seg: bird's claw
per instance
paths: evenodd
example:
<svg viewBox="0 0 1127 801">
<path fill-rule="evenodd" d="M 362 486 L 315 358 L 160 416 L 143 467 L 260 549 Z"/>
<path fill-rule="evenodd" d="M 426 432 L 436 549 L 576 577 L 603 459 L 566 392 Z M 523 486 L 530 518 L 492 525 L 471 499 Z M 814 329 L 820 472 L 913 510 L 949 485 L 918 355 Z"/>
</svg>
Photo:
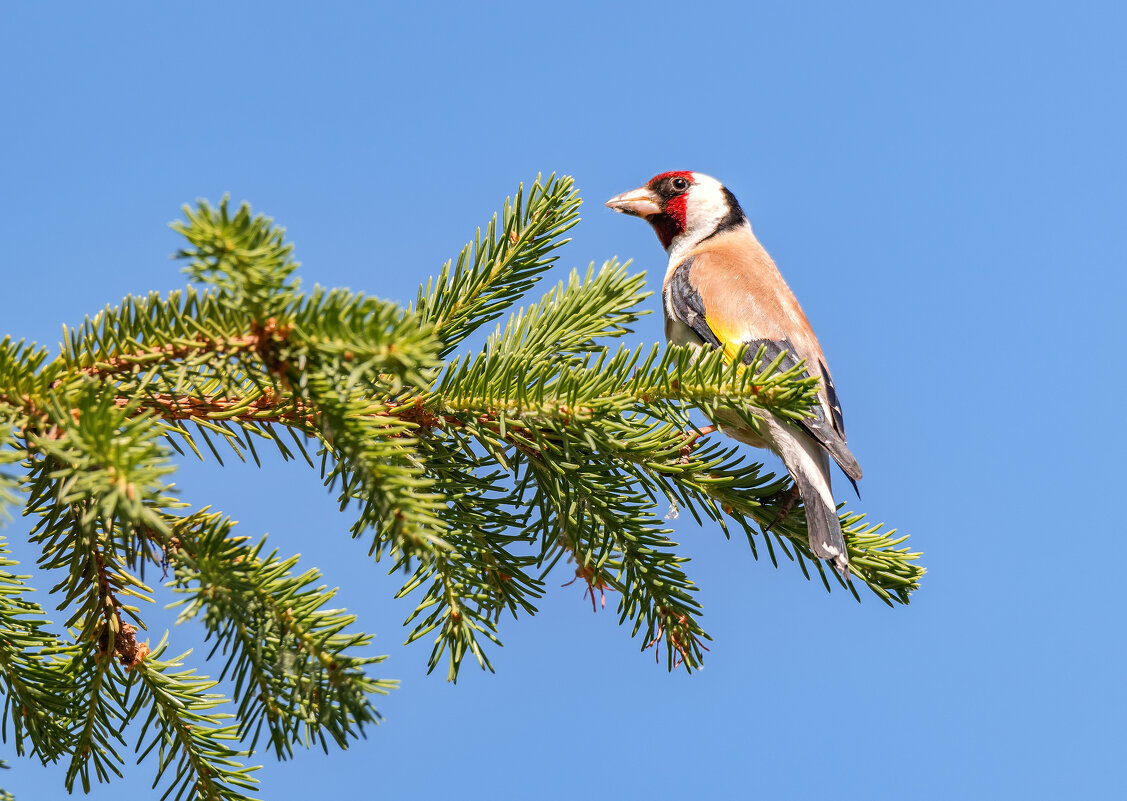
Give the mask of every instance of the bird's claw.
<svg viewBox="0 0 1127 801">
<path fill-rule="evenodd" d="M 797 484 L 792 483 L 787 489 L 772 495 L 768 502 L 773 503 L 778 502 L 779 508 L 774 518 L 768 525 L 763 528 L 763 534 L 766 535 L 778 524 L 786 518 L 794 508 L 801 496 Z"/>
</svg>

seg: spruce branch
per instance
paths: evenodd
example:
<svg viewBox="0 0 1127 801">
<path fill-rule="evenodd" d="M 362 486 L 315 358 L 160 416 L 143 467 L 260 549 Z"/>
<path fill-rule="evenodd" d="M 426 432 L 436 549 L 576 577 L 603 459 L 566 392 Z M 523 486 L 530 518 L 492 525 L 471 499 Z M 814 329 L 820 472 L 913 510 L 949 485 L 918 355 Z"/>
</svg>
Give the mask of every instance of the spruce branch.
<svg viewBox="0 0 1127 801">
<path fill-rule="evenodd" d="M 628 327 L 649 312 L 638 307 L 652 293 L 644 291 L 644 274 L 629 275 L 625 266 L 612 259 L 605 263 L 596 275 L 593 262 L 583 278 L 574 270 L 570 273 L 566 286 L 562 281 L 546 293 L 542 300 L 512 315 L 503 330 L 499 328 L 488 340 L 484 353 L 501 353 L 527 359 L 547 358 L 557 360 L 605 350 L 606 346 L 599 339 L 622 337 L 632 330 Z"/>
<path fill-rule="evenodd" d="M 553 174 L 543 183 L 538 175 L 526 198 L 522 183 L 514 198 L 506 199 L 500 221 L 495 213 L 483 234 L 479 228 L 474 240 L 463 248 L 454 264 L 447 262 L 438 275 L 421 288 L 413 308 L 420 319 L 434 326 L 435 335 L 445 344 L 439 354 L 443 358 L 476 329 L 493 321 L 528 289 L 559 258 L 551 253 L 570 240 L 558 238 L 577 223 L 580 201 L 570 177 L 557 177 Z"/>
<path fill-rule="evenodd" d="M 245 538 L 231 536 L 232 521 L 204 510 L 168 523 L 173 533 L 166 546 L 175 569 L 175 590 L 182 595 L 180 621 L 201 617 L 216 651 L 228 656 L 220 677 L 233 680 L 240 740 L 249 738 L 252 751 L 264 726 L 277 757 L 290 757 L 294 742 L 318 742 L 327 750 L 326 738 L 345 748 L 350 738 L 361 735 L 365 724 L 376 723 L 381 718 L 368 699 L 373 693 L 386 694 L 396 682 L 370 679 L 364 669 L 385 659 L 381 656 L 362 656 L 354 652 L 369 645 L 371 635 L 346 632 L 356 618 L 339 610 L 323 608 L 335 593 L 316 583 L 321 575 L 315 568 L 293 576 L 298 557 L 279 559 L 276 552 L 264 554 L 265 538 L 252 545 Z"/>
<path fill-rule="evenodd" d="M 536 560 L 532 554 L 519 552 L 528 544 L 522 530 L 528 515 L 520 512 L 520 499 L 504 487 L 505 471 L 481 472 L 489 466 L 489 460 L 481 458 L 460 435 L 455 434 L 456 447 L 438 437 L 420 441 L 436 486 L 452 488 L 438 511 L 445 521 L 448 552 L 437 553 L 433 559 L 420 560 L 411 576 L 395 597 L 405 597 L 426 586 L 422 599 L 404 623 L 408 625 L 420 619 L 405 642 L 413 642 L 438 629 L 427 667 L 433 672 L 444 654 L 449 656 L 448 679 L 455 682 L 462 658 L 470 652 L 484 669 L 493 669 L 477 635 L 497 643 L 497 625 L 504 610 L 516 617 L 521 610 L 532 615 L 536 610 L 531 599 L 538 598 L 544 589 L 541 581 L 528 573 Z M 405 556 L 395 568 L 410 569 L 410 559 Z"/>
<path fill-rule="evenodd" d="M 843 581 L 810 554 L 802 506 L 777 520 L 789 477 L 771 475 L 722 435 L 704 436 L 693 422 L 697 410 L 756 427 L 767 413 L 798 422 L 812 415 L 818 384 L 803 368 L 754 353 L 624 344 L 648 297 L 644 277 L 613 261 L 572 274 L 496 327 L 479 350 L 452 355 L 471 333 L 510 310 L 556 260 L 580 205 L 570 179 L 553 177 L 521 190 L 405 310 L 381 299 L 337 288 L 301 292 L 292 247 L 271 220 L 243 205 L 197 203 L 174 228 L 185 237 L 185 271 L 197 287 L 122 300 L 65 332 L 60 355 L 7 338 L 0 341 L 0 510 L 21 502 L 66 631 L 55 631 L 27 595 L 27 578 L 0 571 L 0 689 L 18 753 L 68 761 L 67 788 L 121 774 L 125 724 L 143 717 L 139 752 L 157 754 L 157 780 L 173 797 L 243 798 L 255 785 L 242 760 L 265 739 L 279 759 L 291 757 L 297 744 L 345 747 L 381 719 L 371 700 L 395 683 L 370 677 L 369 635 L 353 630 L 354 616 L 335 608 L 319 573 L 233 532 L 231 520 L 206 508 L 189 512 L 170 485 L 174 453 L 260 461 L 263 447 L 315 468 L 375 560 L 387 559 L 409 606 L 407 643 L 431 637 L 430 671 L 444 662 L 453 681 L 468 655 L 487 670 L 507 617 L 531 616 L 559 564 L 585 584 L 595 610 L 611 595 L 622 623 L 670 667 L 699 668 L 708 638 L 690 572 L 665 520 L 686 509 L 698 522 L 743 530 L 753 555 L 793 561 L 809 580 L 812 563 L 826 589 Z M 924 572 L 904 538 L 854 512 L 840 512 L 853 572 L 850 592 L 865 584 L 886 603 L 907 603 Z M 181 620 L 199 620 L 223 665 L 215 681 L 142 642 L 143 610 L 159 593 L 143 579 L 157 567 L 181 605 Z M 216 680 L 231 684 L 233 718 L 222 711 Z"/>
<path fill-rule="evenodd" d="M 292 259 L 293 246 L 284 241 L 284 229 L 273 225 L 272 220 L 260 214 L 252 216 L 250 206 L 244 202 L 233 216 L 229 207 L 229 197 L 225 196 L 217 209 L 201 199 L 195 209 L 183 206 L 186 220 L 173 223 L 171 227 L 188 241 L 190 246 L 179 251 L 176 256 L 189 261 L 185 271 L 192 280 L 217 287 L 220 299 L 246 311 L 252 318 L 264 324 L 287 306 L 298 285 L 298 280 L 289 280 L 299 264 Z"/>
<path fill-rule="evenodd" d="M 231 746 L 239 740 L 237 725 L 220 723 L 235 716 L 214 710 L 227 701 L 221 694 L 209 692 L 219 683 L 197 674 L 193 668 L 179 670 L 187 653 L 171 659 L 162 659 L 169 643 L 163 639 L 130 676 L 129 689 L 134 696 L 125 716 L 130 720 L 140 719 L 149 710 L 138 740 L 138 762 L 156 749 L 157 768 L 154 789 L 171 767 L 170 782 L 161 799 L 187 797 L 228 801 L 242 801 L 249 798 L 243 791 L 254 791 L 258 782 L 252 775 L 257 768 L 244 766 L 238 759 L 244 752 Z"/>
<path fill-rule="evenodd" d="M 66 723 L 70 711 L 64 702 L 67 685 L 53 657 L 66 650 L 65 644 L 46 627 L 50 625 L 41 606 L 30 599 L 29 576 L 13 574 L 0 569 L 0 691 L 4 695 L 3 735 L 6 742 L 10 725 L 17 755 L 36 754 L 45 760 L 53 760 L 68 749 L 71 737 Z M 6 541 L 0 536 L 0 567 L 12 567 L 18 563 L 7 556 Z"/>
<path fill-rule="evenodd" d="M 68 792 L 73 792 L 76 782 L 80 782 L 84 792 L 89 792 L 91 785 L 91 765 L 98 782 L 109 782 L 112 774 L 120 778 L 122 774 L 120 767 L 124 761 L 117 747 L 126 745 L 122 733 L 127 716 L 124 677 L 117 667 L 112 653 L 103 643 L 80 642 L 71 651 L 72 655 L 65 665 L 64 674 L 67 680 L 65 697 L 69 720 L 72 726 L 70 746 L 67 750 L 70 758 L 64 782 Z"/>
<path fill-rule="evenodd" d="M 688 671 L 701 665 L 701 639 L 710 639 L 699 623 L 700 606 L 691 595 L 698 590 L 680 567 L 689 560 L 674 553 L 675 544 L 668 539 L 669 529 L 662 527 L 654 514 L 655 504 L 629 475 L 594 469 L 549 472 L 529 462 L 542 496 L 535 501 L 540 508 L 551 506 L 549 513 L 540 519 L 551 527 L 541 538 L 547 547 L 542 557 L 552 567 L 559 557 L 552 559 L 553 545 L 576 561 L 576 576 L 584 579 L 591 593 L 612 589 L 618 592 L 620 621 L 633 620 L 633 636 L 645 625 L 643 649 L 664 641 L 670 670 L 683 663 Z M 568 450 L 564 442 L 564 459 Z"/>
<path fill-rule="evenodd" d="M 22 341 L 15 341 L 8 335 L 0 341 L 0 425 L 7 425 L 9 433 L 5 443 L 12 434 L 28 427 L 31 422 L 41 419 L 44 413 L 36 403 L 44 396 L 52 370 L 43 368 L 49 353 L 35 344 L 28 345 Z"/>
<path fill-rule="evenodd" d="M 179 505 L 166 491 L 165 478 L 174 470 L 147 415 L 134 415 L 131 406 L 119 406 L 113 397 L 92 384 L 66 402 L 53 393 L 47 398 L 47 419 L 51 426 L 48 434 L 27 433 L 27 445 L 38 457 L 32 460 L 28 480 L 29 496 L 25 513 L 39 518 L 29 538 L 43 549 L 40 567 L 64 574 L 52 591 L 63 595 L 58 609 L 74 608 L 65 625 L 81 624 L 83 638 L 110 643 L 121 634 L 120 612 L 124 611 L 140 623 L 136 608 L 121 601 L 124 596 L 148 602 L 152 591 L 129 570 L 146 556 L 138 528 L 164 528 L 161 510 Z"/>
</svg>

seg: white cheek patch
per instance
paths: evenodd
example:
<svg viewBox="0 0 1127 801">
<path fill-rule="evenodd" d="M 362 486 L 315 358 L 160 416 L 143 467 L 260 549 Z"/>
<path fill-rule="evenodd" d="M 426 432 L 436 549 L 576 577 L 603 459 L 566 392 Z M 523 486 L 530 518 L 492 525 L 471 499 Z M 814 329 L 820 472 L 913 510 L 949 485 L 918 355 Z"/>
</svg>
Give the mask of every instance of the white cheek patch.
<svg viewBox="0 0 1127 801">
<path fill-rule="evenodd" d="M 721 222 L 729 215 L 730 209 L 721 183 L 712 177 L 698 173 L 693 173 L 693 186 L 689 191 L 686 209 L 685 232 L 673 241 L 668 251 L 670 255 L 670 265 L 674 264 L 687 252 L 694 247 L 702 240 L 716 231 Z"/>
<path fill-rule="evenodd" d="M 702 238 L 715 230 L 729 212 L 722 185 L 714 178 L 694 173 L 694 184 L 689 194 L 690 200 L 688 204 L 686 219 L 686 231 L 693 236 Z"/>
</svg>

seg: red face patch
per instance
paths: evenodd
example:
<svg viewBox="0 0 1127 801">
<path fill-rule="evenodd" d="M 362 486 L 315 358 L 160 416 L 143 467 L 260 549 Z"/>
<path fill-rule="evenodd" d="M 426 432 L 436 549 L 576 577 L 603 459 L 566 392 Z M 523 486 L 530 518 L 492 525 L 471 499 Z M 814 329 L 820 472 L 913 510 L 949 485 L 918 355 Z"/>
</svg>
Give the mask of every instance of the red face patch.
<svg viewBox="0 0 1127 801">
<path fill-rule="evenodd" d="M 650 219 L 664 249 L 668 249 L 675 238 L 684 232 L 687 220 L 686 215 L 687 211 L 686 206 L 687 199 L 685 195 L 680 195 L 670 199 L 663 204 L 663 213 Z"/>
<path fill-rule="evenodd" d="M 661 199 L 661 214 L 650 217 L 650 222 L 658 236 L 664 249 L 668 249 L 675 238 L 684 232 L 687 221 L 687 202 L 686 189 L 678 189 L 673 182 L 677 179 L 683 179 L 690 185 L 694 182 L 692 171 L 673 171 L 657 175 L 647 184 L 648 188 Z"/>
</svg>

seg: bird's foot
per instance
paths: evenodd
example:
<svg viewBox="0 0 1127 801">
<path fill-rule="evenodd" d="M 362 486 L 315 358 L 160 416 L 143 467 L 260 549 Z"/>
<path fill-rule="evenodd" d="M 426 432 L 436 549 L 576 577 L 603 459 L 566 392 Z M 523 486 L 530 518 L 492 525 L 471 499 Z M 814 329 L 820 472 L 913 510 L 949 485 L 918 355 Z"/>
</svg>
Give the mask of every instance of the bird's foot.
<svg viewBox="0 0 1127 801">
<path fill-rule="evenodd" d="M 801 496 L 797 484 L 792 483 L 790 487 L 773 495 L 768 499 L 768 503 L 773 504 L 778 503 L 778 510 L 775 517 L 767 526 L 763 528 L 763 534 L 765 535 L 786 518 L 794 508 Z"/>
<path fill-rule="evenodd" d="M 683 464 L 688 462 L 693 446 L 698 438 L 709 435 L 717 430 L 717 425 L 709 425 L 689 434 L 685 434 L 685 439 L 680 452 L 681 458 L 680 460 Z"/>
</svg>

